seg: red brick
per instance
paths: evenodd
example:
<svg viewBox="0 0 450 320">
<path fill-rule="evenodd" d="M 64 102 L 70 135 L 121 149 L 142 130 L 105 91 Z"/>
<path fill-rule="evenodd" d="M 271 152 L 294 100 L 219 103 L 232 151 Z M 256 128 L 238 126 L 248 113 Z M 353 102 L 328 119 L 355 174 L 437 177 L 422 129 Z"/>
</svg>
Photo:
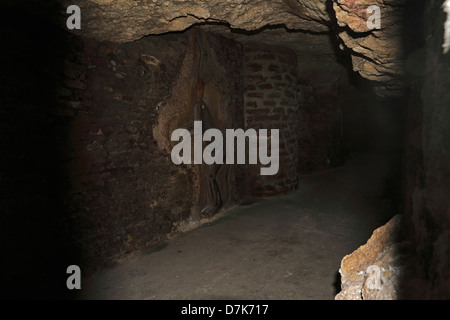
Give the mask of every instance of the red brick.
<svg viewBox="0 0 450 320">
<path fill-rule="evenodd" d="M 248 98 L 249 97 L 256 98 L 262 98 L 264 94 L 260 92 L 249 92 L 251 93 L 247 93 Z"/>
<path fill-rule="evenodd" d="M 287 86 L 288 85 L 284 82 L 276 82 L 275 85 L 277 88 L 283 88 Z"/>
<path fill-rule="evenodd" d="M 266 96 L 269 98 L 274 99 L 281 98 L 281 94 L 278 92 L 274 92 Z"/>
<path fill-rule="evenodd" d="M 295 94 L 288 90 L 285 90 L 285 95 L 290 98 L 295 98 Z"/>
<path fill-rule="evenodd" d="M 262 54 L 257 54 L 252 58 L 255 60 L 275 60 L 275 56 L 273 54 L 269 53 L 260 53 Z"/>
<path fill-rule="evenodd" d="M 275 75 L 277 76 L 272 76 L 271 79 L 274 80 L 282 80 L 282 76 L 280 75 Z"/>
<path fill-rule="evenodd" d="M 285 112 L 285 108 L 279 107 L 275 108 L 273 110 L 274 113 L 284 114 Z"/>
<path fill-rule="evenodd" d="M 255 101 L 248 101 L 250 102 L 246 102 L 246 105 L 247 107 L 251 107 L 256 108 L 257 106 L 257 102 Z"/>
<path fill-rule="evenodd" d="M 270 66 L 269 64 L 268 70 L 274 72 L 279 72 L 280 70 L 279 66 L 277 65 L 275 65 L 271 64 Z"/>
<path fill-rule="evenodd" d="M 263 76 L 259 75 L 255 75 L 253 76 L 247 76 L 246 78 L 247 82 L 252 84 L 255 83 L 259 83 L 265 81 L 265 78 Z"/>
<path fill-rule="evenodd" d="M 248 63 L 246 66 L 246 71 L 254 73 L 252 72 L 258 72 L 262 70 L 262 66 L 261 64 L 253 63 Z"/>
<path fill-rule="evenodd" d="M 272 89 L 272 85 L 269 83 L 265 83 L 258 86 L 258 88 L 262 90 L 267 90 Z"/>
<path fill-rule="evenodd" d="M 276 101 L 272 100 L 265 100 L 263 103 L 264 106 L 275 106 L 277 105 Z"/>
<path fill-rule="evenodd" d="M 269 113 L 270 110 L 267 108 L 262 108 L 258 109 L 247 109 L 245 112 L 248 114 L 265 114 Z"/>
</svg>

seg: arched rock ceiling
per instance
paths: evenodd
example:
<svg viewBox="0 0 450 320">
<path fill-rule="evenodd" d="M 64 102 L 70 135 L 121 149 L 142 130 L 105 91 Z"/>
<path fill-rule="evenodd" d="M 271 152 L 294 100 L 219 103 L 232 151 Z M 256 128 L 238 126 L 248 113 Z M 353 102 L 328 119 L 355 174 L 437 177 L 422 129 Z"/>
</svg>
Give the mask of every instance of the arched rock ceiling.
<svg viewBox="0 0 450 320">
<path fill-rule="evenodd" d="M 402 77 L 404 64 L 400 45 L 402 37 L 402 9 L 406 0 L 171 0 L 81 0 L 77 2 L 82 11 L 82 34 L 101 40 L 107 40 L 117 42 L 126 42 L 135 40 L 150 34 L 161 34 L 169 32 L 185 30 L 194 24 L 203 23 L 224 23 L 235 29 L 258 30 L 266 26 L 284 25 L 287 29 L 315 33 L 325 33 L 336 29 L 342 46 L 351 50 L 353 69 L 366 78 L 381 83 L 377 88 L 379 96 L 390 96 L 398 94 L 403 86 Z M 367 7 L 374 4 L 380 6 L 382 30 L 369 30 L 366 25 L 369 15 L 366 11 Z M 64 0 L 66 6 L 74 3 Z M 297 46 L 296 51 L 301 50 L 301 46 Z M 277 37 L 273 37 L 276 44 Z"/>
<path fill-rule="evenodd" d="M 193 0 L 82 0 L 78 2 L 83 11 L 83 27 L 96 38 L 120 42 L 131 41 L 149 34 L 159 34 L 174 31 L 182 31 L 194 24 L 205 22 L 219 22 L 228 23 L 232 28 L 250 30 L 256 30 L 268 25 L 284 24 L 288 29 L 298 29 L 318 32 L 329 31 L 326 22 L 330 20 L 326 9 L 325 0 Z"/>
</svg>

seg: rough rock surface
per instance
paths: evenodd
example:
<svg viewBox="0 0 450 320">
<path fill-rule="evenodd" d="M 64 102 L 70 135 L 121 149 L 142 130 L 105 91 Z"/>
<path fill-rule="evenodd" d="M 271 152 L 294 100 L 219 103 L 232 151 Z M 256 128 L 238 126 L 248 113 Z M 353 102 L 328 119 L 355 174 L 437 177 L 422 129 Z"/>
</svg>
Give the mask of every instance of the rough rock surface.
<svg viewBox="0 0 450 320">
<path fill-rule="evenodd" d="M 284 25 L 290 29 L 298 29 L 316 32 L 323 32 L 328 31 L 329 16 L 326 9 L 326 0 L 274 0 L 270 1 L 262 0 L 253 1 L 243 0 L 212 0 L 208 1 L 202 0 L 176 0 L 172 1 L 158 0 L 82 0 L 77 3 L 83 13 L 83 22 L 82 31 L 91 35 L 100 40 L 107 40 L 119 42 L 125 42 L 135 40 L 149 34 L 158 34 L 175 31 L 182 31 L 194 24 L 209 22 L 229 24 L 231 28 L 250 30 L 256 30 L 268 25 Z"/>
<path fill-rule="evenodd" d="M 427 50 L 422 50 L 422 63 L 416 63 L 424 74 L 418 83 L 408 105 L 409 115 L 408 139 L 407 186 L 406 190 L 407 202 L 405 214 L 414 233 L 420 270 L 425 283 L 421 283 L 420 290 L 416 290 L 413 298 L 428 299 L 450 299 L 450 196 L 450 166 L 450 128 L 449 124 L 450 114 L 449 104 L 450 98 L 450 53 L 443 54 L 444 26 L 447 16 L 442 7 L 443 1 L 435 0 L 426 1 L 424 11 L 424 32 L 418 35 L 426 40 L 424 46 Z"/>
<path fill-rule="evenodd" d="M 401 215 L 396 215 L 385 225 L 375 230 L 372 236 L 367 243 L 360 247 L 355 251 L 342 259 L 340 270 L 342 291 L 336 295 L 335 300 L 392 300 L 400 298 L 399 289 L 400 280 L 404 273 L 406 257 L 404 248 L 406 244 L 400 241 L 399 236 L 401 229 Z"/>
<path fill-rule="evenodd" d="M 342 42 L 341 49 L 347 48 L 351 50 L 353 70 L 359 72 L 363 78 L 384 83 L 376 88 L 377 94 L 381 96 L 397 96 L 402 94 L 402 89 L 405 85 L 403 78 L 405 70 L 403 28 L 404 28 L 405 0 L 334 0 L 333 5 L 339 30 L 338 36 Z M 375 12 L 367 9 L 374 4 L 380 9 L 380 29 L 372 29 L 371 24 L 366 23 Z"/>
<path fill-rule="evenodd" d="M 402 95 L 405 84 L 405 61 L 403 31 L 405 27 L 405 11 L 407 14 L 407 0 L 335 0 L 331 1 L 321 0 L 257 0 L 253 1 L 243 0 L 210 0 L 175 0 L 171 1 L 159 0 L 117 0 L 82 0 L 77 3 L 82 10 L 82 29 L 74 32 L 91 37 L 116 42 L 130 42 L 151 34 L 160 34 L 185 30 L 195 24 L 220 24 L 228 26 L 234 30 L 259 31 L 268 26 L 283 26 L 288 30 L 308 32 L 315 34 L 330 33 L 330 26 L 337 30 L 342 49 L 349 49 L 352 57 L 353 69 L 365 78 L 379 83 L 375 89 L 379 97 L 389 97 Z M 366 22 L 373 13 L 366 8 L 374 4 L 380 8 L 381 20 L 381 28 L 371 30 Z M 65 0 L 61 0 L 64 7 L 72 4 Z"/>
</svg>

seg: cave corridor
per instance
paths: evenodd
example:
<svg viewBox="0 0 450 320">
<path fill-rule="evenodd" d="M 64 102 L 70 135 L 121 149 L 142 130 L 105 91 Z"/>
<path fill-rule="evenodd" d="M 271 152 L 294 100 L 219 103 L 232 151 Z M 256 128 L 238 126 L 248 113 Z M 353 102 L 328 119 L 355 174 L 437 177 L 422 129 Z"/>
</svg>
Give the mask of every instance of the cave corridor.
<svg viewBox="0 0 450 320">
<path fill-rule="evenodd" d="M 203 300 L 312 300 L 450 299 L 450 54 L 450 1 L 364 0 L 228 0 L 145 1 L 61 0 L 40 4 L 30 1 L 3 1 L 0 7 L 0 30 L 5 46 L 1 55 L 0 147 L 1 289 L 1 298 Z M 81 269 L 81 289 L 69 287 L 69 265 Z"/>
</svg>

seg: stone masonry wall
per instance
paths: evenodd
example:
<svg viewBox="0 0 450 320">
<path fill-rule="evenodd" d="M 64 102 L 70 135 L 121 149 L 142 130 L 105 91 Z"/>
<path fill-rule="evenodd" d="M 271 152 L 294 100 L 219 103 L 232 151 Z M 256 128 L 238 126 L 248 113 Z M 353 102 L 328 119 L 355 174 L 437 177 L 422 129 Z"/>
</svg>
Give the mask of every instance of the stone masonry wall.
<svg viewBox="0 0 450 320">
<path fill-rule="evenodd" d="M 113 262 L 134 250 L 161 243 L 169 233 L 176 232 L 179 225 L 190 221 L 195 200 L 192 196 L 196 187 L 194 173 L 185 166 L 177 166 L 172 163 L 169 152 L 158 147 L 153 130 L 165 105 L 165 101 L 175 94 L 184 95 L 185 91 L 173 92 L 180 89 L 174 85 L 180 75 L 181 67 L 190 43 L 188 34 L 150 36 L 136 42 L 118 45 L 111 43 L 84 42 L 83 65 L 85 73 L 73 74 L 67 81 L 73 92 L 79 92 L 81 99 L 67 102 L 78 109 L 70 127 L 70 144 L 67 153 L 73 156 L 67 164 L 67 172 L 71 172 L 72 188 L 70 194 L 74 207 L 81 205 L 74 213 L 78 233 L 77 238 L 81 243 L 87 264 L 100 266 Z M 213 36 L 208 36 L 211 49 L 218 53 L 215 59 L 228 66 L 227 75 L 230 97 L 229 107 L 232 111 L 242 105 L 241 78 L 239 59 L 240 55 L 239 46 L 233 48 L 233 43 L 226 42 Z M 75 66 L 69 65 L 68 70 L 74 72 Z M 181 118 L 179 127 L 186 124 Z M 175 105 L 179 110 L 183 105 Z"/>
<path fill-rule="evenodd" d="M 250 44 L 245 46 L 245 63 L 244 80 L 245 92 L 244 96 L 245 106 L 245 122 L 246 128 L 265 129 L 279 129 L 279 170 L 277 174 L 272 176 L 260 176 L 260 165 L 247 165 L 247 172 L 248 182 L 251 187 L 252 196 L 264 196 L 288 192 L 296 188 L 297 182 L 298 150 L 297 133 L 298 121 L 297 112 L 298 108 L 297 97 L 296 57 L 294 52 L 280 47 L 259 46 Z"/>
<path fill-rule="evenodd" d="M 186 167 L 173 165 L 169 153 L 160 149 L 153 135 L 153 130 L 165 100 L 171 95 L 189 44 L 188 36 L 184 33 L 160 36 L 150 36 L 131 43 L 118 44 L 91 40 L 80 35 L 70 34 L 65 28 L 64 19 L 59 29 L 55 24 L 59 11 L 50 6 L 32 7 L 28 10 L 13 6 L 2 10 L 1 36 L 10 44 L 1 60 L 3 73 L 0 78 L 0 142 L 1 152 L 0 185 L 1 227 L 0 238 L 3 261 L 0 272 L 1 296 L 18 297 L 62 298 L 73 293 L 66 289 L 66 268 L 73 263 L 81 267 L 83 278 L 100 268 L 113 264 L 137 250 L 160 244 L 184 222 L 190 219 L 192 204 L 192 173 Z M 227 72 L 241 79 L 240 47 L 210 36 L 212 50 L 219 53 L 216 59 L 228 67 Z M 237 95 L 230 98 L 230 106 L 242 105 L 241 82 L 233 84 L 231 78 L 230 83 Z M 22 24 L 23 18 L 35 27 L 30 31 L 27 24 Z"/>
<path fill-rule="evenodd" d="M 70 61 L 66 63 L 67 79 L 60 93 L 62 100 L 72 106 L 74 113 L 67 125 L 69 142 L 63 152 L 69 159 L 63 163 L 70 182 L 67 200 L 75 227 L 75 239 L 80 242 L 84 260 L 87 266 L 101 266 L 115 261 L 123 255 L 137 249 L 157 243 L 173 230 L 175 222 L 188 217 L 190 212 L 189 182 L 189 174 L 173 165 L 167 155 L 159 151 L 152 135 L 152 129 L 157 117 L 160 101 L 171 92 L 172 81 L 176 78 L 186 40 L 184 36 L 170 37 L 150 37 L 134 43 L 121 45 L 83 41 L 84 52 L 79 57 L 79 64 Z"/>
</svg>

